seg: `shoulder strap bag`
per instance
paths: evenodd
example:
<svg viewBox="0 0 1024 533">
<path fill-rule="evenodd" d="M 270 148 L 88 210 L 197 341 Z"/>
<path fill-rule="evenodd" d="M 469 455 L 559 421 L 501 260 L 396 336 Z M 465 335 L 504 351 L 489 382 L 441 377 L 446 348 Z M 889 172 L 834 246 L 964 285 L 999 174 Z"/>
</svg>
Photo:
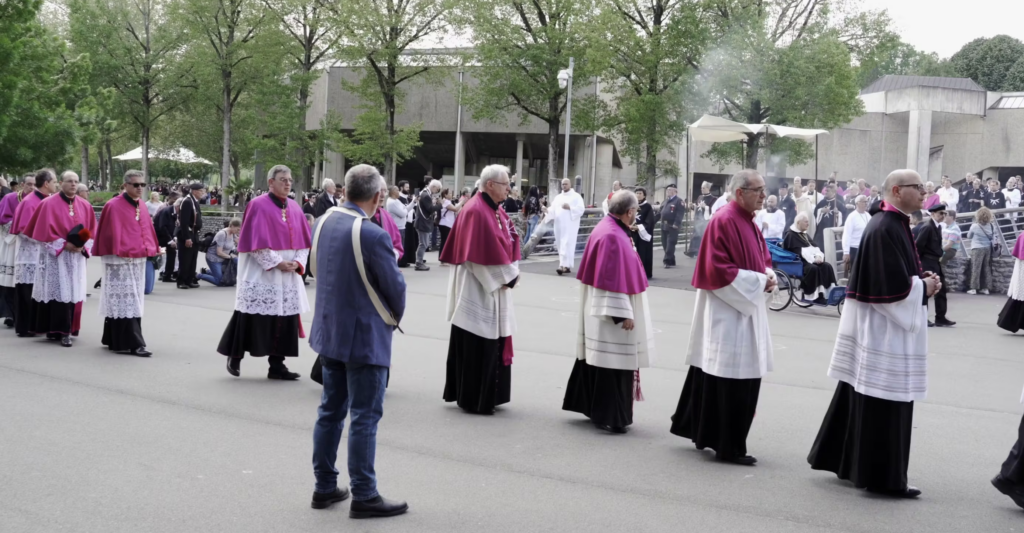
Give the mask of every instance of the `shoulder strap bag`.
<svg viewBox="0 0 1024 533">
<path fill-rule="evenodd" d="M 371 301 L 382 320 L 388 325 L 394 327 L 404 334 L 392 313 L 383 305 L 376 291 L 370 283 L 366 274 L 361 247 L 361 237 L 360 233 L 362 222 L 368 218 L 356 211 L 343 207 L 332 207 L 327 211 L 317 227 L 312 239 L 309 265 L 310 271 L 316 278 L 317 253 L 319 237 L 328 217 L 336 213 L 340 213 L 353 217 L 352 239 L 353 251 L 357 268 L 362 281 Z"/>
</svg>

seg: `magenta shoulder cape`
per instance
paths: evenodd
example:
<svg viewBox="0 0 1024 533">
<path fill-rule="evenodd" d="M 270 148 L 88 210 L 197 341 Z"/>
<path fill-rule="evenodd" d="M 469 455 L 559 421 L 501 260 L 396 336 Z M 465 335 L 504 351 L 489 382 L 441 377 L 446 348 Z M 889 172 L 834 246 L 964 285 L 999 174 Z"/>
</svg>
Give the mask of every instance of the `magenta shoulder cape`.
<svg viewBox="0 0 1024 533">
<path fill-rule="evenodd" d="M 1024 260 L 1024 239 L 1018 238 L 1014 247 L 1012 255 L 1018 259 Z"/>
<path fill-rule="evenodd" d="M 80 224 L 89 231 L 91 236 L 95 237 L 97 224 L 95 214 L 91 204 L 76 195 L 71 200 L 70 205 L 59 192 L 41 201 L 28 223 L 24 231 L 25 235 L 37 241 L 47 243 L 67 238 L 68 233 L 76 226 Z M 70 215 L 73 204 L 74 216 Z"/>
<path fill-rule="evenodd" d="M 17 206 L 12 223 L 11 234 L 22 234 L 37 209 L 45 197 L 40 198 L 41 194 L 34 191 L 23 198 Z"/>
<path fill-rule="evenodd" d="M 711 218 L 702 240 L 692 283 L 696 289 L 715 290 L 728 286 L 734 281 L 740 270 L 749 270 L 761 273 L 772 267 L 771 257 L 765 241 L 753 221 L 753 215 L 745 212 L 734 202 L 730 202 Z"/>
<path fill-rule="evenodd" d="M 500 208 L 494 209 L 481 192 L 472 198 L 458 214 L 440 257 L 441 262 L 457 265 L 470 262 L 486 266 L 506 265 L 520 260 L 520 244 L 519 237 L 504 210 Z"/>
<path fill-rule="evenodd" d="M 93 254 L 99 256 L 110 255 L 125 258 L 140 258 L 155 257 L 160 252 L 154 227 L 145 204 L 140 202 L 137 209 L 122 193 L 108 201 L 103 208 L 94 241 Z"/>
<path fill-rule="evenodd" d="M 389 235 L 391 237 L 393 249 L 397 250 L 400 254 L 404 254 L 404 246 L 402 242 L 401 234 L 399 230 L 392 219 L 385 210 L 378 208 L 374 216 L 375 220 L 380 223 L 380 225 Z"/>
<path fill-rule="evenodd" d="M 282 200 L 271 197 L 271 193 L 265 193 L 250 202 L 246 208 L 238 248 L 239 253 L 248 253 L 261 249 L 284 250 L 299 250 L 311 248 L 311 238 L 309 226 L 299 205 L 291 199 Z M 282 218 L 282 205 L 286 215 Z"/>
<path fill-rule="evenodd" d="M 13 192 L 4 196 L 0 201 L 0 225 L 4 225 L 13 221 L 14 215 L 19 203 L 18 194 Z"/>
<path fill-rule="evenodd" d="M 577 273 L 577 279 L 586 285 L 612 292 L 633 295 L 643 292 L 649 287 L 642 263 L 633 245 L 632 240 L 617 220 L 611 216 L 605 216 L 589 236 Z"/>
</svg>

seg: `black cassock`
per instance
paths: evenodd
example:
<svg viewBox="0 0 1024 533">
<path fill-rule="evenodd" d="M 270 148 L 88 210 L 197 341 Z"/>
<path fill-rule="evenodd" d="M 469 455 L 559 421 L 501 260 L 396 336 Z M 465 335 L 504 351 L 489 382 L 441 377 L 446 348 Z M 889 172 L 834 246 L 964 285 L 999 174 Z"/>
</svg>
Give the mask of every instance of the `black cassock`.
<svg viewBox="0 0 1024 533">
<path fill-rule="evenodd" d="M 651 240 L 647 241 L 641 238 L 639 231 L 635 232 L 630 232 L 638 254 L 643 264 L 646 275 L 649 280 L 652 276 L 653 268 L 653 242 L 654 228 L 658 218 L 658 214 L 649 203 L 646 202 L 639 206 L 635 225 L 644 227 Z"/>
<path fill-rule="evenodd" d="M 892 401 L 862 394 L 845 382 L 840 381 L 808 457 L 812 469 L 829 471 L 861 488 L 898 491 L 906 489 L 913 419 L 913 402 Z M 911 276 L 922 276 L 922 271 L 907 218 L 897 211 L 872 211 L 873 217 L 865 229 L 857 256 L 853 263 L 846 298 L 869 304 L 893 303 L 904 300 L 911 289 Z"/>
<path fill-rule="evenodd" d="M 710 217 L 710 211 L 719 198 L 715 196 L 708 194 L 698 197 L 694 217 L 694 231 L 690 241 L 687 253 L 692 257 L 696 257 L 699 249 L 702 238 Z M 705 207 L 708 214 L 705 217 Z"/>
<path fill-rule="evenodd" d="M 814 246 L 805 232 L 801 234 L 790 229 L 786 233 L 783 243 L 785 249 L 800 256 L 803 267 L 803 273 L 801 283 L 801 288 L 805 295 L 811 296 L 818 287 L 823 287 L 827 290 L 835 284 L 837 279 L 832 265 L 826 261 L 816 264 L 806 261 L 800 253 L 803 248 Z M 824 293 L 823 297 L 827 299 L 828 295 Z"/>
<path fill-rule="evenodd" d="M 824 241 L 824 235 L 825 229 L 829 228 L 842 227 L 845 222 L 847 214 L 845 203 L 839 196 L 832 199 L 827 198 L 820 201 L 817 205 L 814 212 L 816 219 L 816 232 L 814 236 L 814 245 L 823 251 L 825 250 Z"/>
</svg>

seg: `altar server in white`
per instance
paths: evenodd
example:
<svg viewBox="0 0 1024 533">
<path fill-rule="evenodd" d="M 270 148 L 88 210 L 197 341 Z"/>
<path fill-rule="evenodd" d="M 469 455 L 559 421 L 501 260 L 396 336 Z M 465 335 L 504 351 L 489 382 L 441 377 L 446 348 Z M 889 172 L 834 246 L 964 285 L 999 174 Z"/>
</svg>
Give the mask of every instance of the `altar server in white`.
<svg viewBox="0 0 1024 533">
<path fill-rule="evenodd" d="M 544 221 L 554 220 L 555 243 L 559 256 L 559 263 L 558 274 L 570 273 L 574 265 L 576 246 L 581 220 L 585 210 L 585 205 L 581 196 L 572 189 L 572 182 L 568 179 L 563 179 L 561 183 L 562 191 L 551 202 Z"/>
</svg>

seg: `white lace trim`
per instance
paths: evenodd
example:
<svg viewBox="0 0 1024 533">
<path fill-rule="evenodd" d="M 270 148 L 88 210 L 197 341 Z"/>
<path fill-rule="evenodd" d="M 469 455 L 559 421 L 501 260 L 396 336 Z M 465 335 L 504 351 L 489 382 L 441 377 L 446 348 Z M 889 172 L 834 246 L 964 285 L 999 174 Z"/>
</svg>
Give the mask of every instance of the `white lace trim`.
<svg viewBox="0 0 1024 533">
<path fill-rule="evenodd" d="M 42 249 L 41 243 L 23 235 L 19 235 L 16 242 L 16 254 L 14 275 L 16 284 L 33 284 L 35 279 L 40 261 L 40 256 Z"/>
<path fill-rule="evenodd" d="M 8 234 L 12 223 L 8 223 L 0 226 L 0 287 L 14 287 L 15 283 L 14 279 L 15 273 L 15 256 L 16 250 L 13 239 Z"/>
<path fill-rule="evenodd" d="M 252 251 L 251 253 L 253 257 L 260 265 L 265 270 L 270 270 L 274 268 L 279 264 L 284 261 L 281 256 L 275 250 L 269 249 L 261 249 Z"/>
<path fill-rule="evenodd" d="M 136 259 L 111 256 L 103 256 L 104 272 L 99 308 L 100 315 L 109 318 L 117 319 L 142 317 L 144 312 L 145 270 L 146 259 L 142 258 Z"/>
<path fill-rule="evenodd" d="M 44 249 L 49 251 L 40 254 L 41 263 L 36 271 L 32 295 L 32 299 L 39 302 L 57 301 L 64 303 L 77 303 L 85 300 L 86 294 L 86 257 L 80 253 L 63 253 L 55 256 L 54 243 L 46 243 Z M 63 238 L 58 240 L 63 247 Z"/>
<path fill-rule="evenodd" d="M 283 261 L 298 261 L 303 251 L 308 255 L 308 250 L 297 251 L 293 250 L 276 251 L 265 249 L 239 255 L 237 288 L 235 309 L 243 313 L 276 316 L 290 316 L 309 311 L 309 305 L 304 285 L 300 275 L 295 272 L 284 272 L 272 267 L 266 268 L 267 264 L 275 265 Z"/>
</svg>

